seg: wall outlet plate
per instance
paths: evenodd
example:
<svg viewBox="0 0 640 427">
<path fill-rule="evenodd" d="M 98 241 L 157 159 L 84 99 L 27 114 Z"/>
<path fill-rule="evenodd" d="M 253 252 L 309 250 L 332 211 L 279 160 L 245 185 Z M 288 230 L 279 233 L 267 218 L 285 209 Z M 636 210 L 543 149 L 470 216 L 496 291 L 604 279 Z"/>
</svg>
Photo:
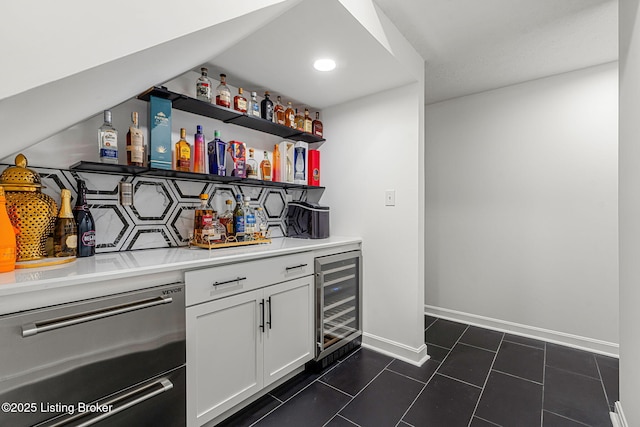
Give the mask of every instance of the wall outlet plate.
<svg viewBox="0 0 640 427">
<path fill-rule="evenodd" d="M 395 190 L 386 190 L 385 193 L 385 206 L 395 206 Z"/>
</svg>

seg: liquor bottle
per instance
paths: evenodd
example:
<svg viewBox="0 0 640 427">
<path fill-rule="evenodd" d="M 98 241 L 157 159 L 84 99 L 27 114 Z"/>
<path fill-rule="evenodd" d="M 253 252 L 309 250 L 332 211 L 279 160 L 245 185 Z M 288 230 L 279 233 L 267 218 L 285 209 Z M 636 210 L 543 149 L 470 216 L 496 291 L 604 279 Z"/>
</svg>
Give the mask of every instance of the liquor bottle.
<svg viewBox="0 0 640 427">
<path fill-rule="evenodd" d="M 295 114 L 295 128 L 300 131 L 304 131 L 304 118 L 301 113 L 300 114 L 298 110 L 296 107 Z"/>
<path fill-rule="evenodd" d="M 132 123 L 126 136 L 127 162 L 128 166 L 143 166 L 146 158 L 146 152 L 144 142 L 144 134 L 139 130 L 138 116 L 138 112 L 132 112 Z"/>
<path fill-rule="evenodd" d="M 244 196 L 244 206 L 243 208 L 245 212 L 245 240 L 254 240 L 254 235 L 257 231 L 256 224 L 256 219 L 255 214 L 253 210 L 250 206 L 250 196 Z"/>
<path fill-rule="evenodd" d="M 246 163 L 246 177 L 249 178 L 255 179 L 259 179 L 259 175 L 258 166 L 257 162 L 254 157 L 254 149 L 250 148 L 249 151 L 249 157 Z"/>
<path fill-rule="evenodd" d="M 9 218 L 6 206 L 6 199 L 4 189 L 0 186 L 0 272 L 7 272 L 15 270 L 16 255 L 16 241 L 15 230 Z"/>
<path fill-rule="evenodd" d="M 98 136 L 99 158 L 100 162 L 111 164 L 118 164 L 117 130 L 112 125 L 112 114 L 110 110 L 104 110 L 104 123 L 98 130 Z"/>
<path fill-rule="evenodd" d="M 196 98 L 203 101 L 211 103 L 211 97 L 212 85 L 211 81 L 208 77 L 208 69 L 202 66 L 201 71 L 201 76 L 197 79 L 196 86 Z"/>
<path fill-rule="evenodd" d="M 267 91 L 265 91 L 264 98 L 261 102 L 261 117 L 269 121 L 273 121 L 273 107 L 274 109 L 273 102 L 269 99 L 270 93 Z"/>
<path fill-rule="evenodd" d="M 293 182 L 294 178 L 293 163 L 290 156 L 289 155 L 285 155 L 286 159 L 286 163 L 285 178 L 286 176 L 285 182 Z"/>
<path fill-rule="evenodd" d="M 281 97 L 277 95 L 277 101 L 274 107 L 273 117 L 273 121 L 276 123 L 284 125 L 285 123 L 285 109 L 281 102 Z"/>
<path fill-rule="evenodd" d="M 251 99 L 250 99 L 248 104 L 247 111 L 250 116 L 258 117 L 262 116 L 260 114 L 260 106 L 257 100 L 257 96 L 256 92 L 251 92 Z"/>
<path fill-rule="evenodd" d="M 207 223 L 204 227 L 202 231 L 202 238 L 204 244 L 226 243 L 226 228 L 223 226 L 214 213 L 213 217 L 211 222 Z"/>
<path fill-rule="evenodd" d="M 216 89 L 216 104 L 225 107 L 230 108 L 231 104 L 231 93 L 226 83 L 226 74 L 220 74 L 220 83 Z"/>
<path fill-rule="evenodd" d="M 238 93 L 239 94 L 234 97 L 234 109 L 240 112 L 245 113 L 247 112 L 247 100 L 243 95 L 243 88 L 238 88 Z"/>
<path fill-rule="evenodd" d="M 209 142 L 207 146 L 209 166 L 209 174 L 221 176 L 226 176 L 226 168 L 225 163 L 227 147 L 227 143 L 221 140 L 220 135 L 220 131 L 216 130 L 214 132 L 214 140 Z"/>
<path fill-rule="evenodd" d="M 313 119 L 312 126 L 313 131 L 312 134 L 314 135 L 322 138 L 323 136 L 323 123 L 320 121 L 319 116 L 319 112 L 316 112 L 316 117 L 314 121 Z"/>
<path fill-rule="evenodd" d="M 292 102 L 288 102 L 287 107 L 285 111 L 285 126 L 292 128 L 296 128 L 295 121 L 295 112 L 292 106 Z"/>
<path fill-rule="evenodd" d="M 71 207 L 71 192 L 67 189 L 61 189 L 61 207 L 55 224 L 54 235 L 54 257 L 73 257 L 77 255 L 78 237 L 77 228 Z"/>
<path fill-rule="evenodd" d="M 177 171 L 190 172 L 191 170 L 191 148 L 189 144 L 186 140 L 186 129 L 181 127 L 180 132 L 180 140 L 176 143 L 175 148 L 176 165 L 175 168 Z"/>
<path fill-rule="evenodd" d="M 280 153 L 278 145 L 276 144 L 274 148 L 273 155 L 272 175 L 272 179 L 271 180 L 275 182 L 280 182 L 281 180 L 281 175 L 280 171 L 281 167 Z M 263 179 L 265 179 L 263 175 Z"/>
<path fill-rule="evenodd" d="M 267 181 L 271 181 L 272 179 L 271 164 L 268 157 L 268 152 L 265 150 L 263 153 L 263 159 L 261 162 L 260 167 L 262 178 L 263 180 Z"/>
<path fill-rule="evenodd" d="M 229 199 L 225 202 L 226 206 L 226 210 L 223 214 L 219 216 L 219 220 L 222 225 L 226 228 L 226 232 L 227 236 L 234 236 L 234 219 L 232 207 L 233 201 Z"/>
<path fill-rule="evenodd" d="M 268 228 L 268 222 L 266 214 L 263 209 L 262 207 L 257 207 L 256 212 L 256 225 L 258 229 L 258 230 L 263 238 L 266 237 L 266 233 Z"/>
<path fill-rule="evenodd" d="M 194 135 L 194 153 L 193 172 L 200 173 L 206 173 L 206 164 L 205 157 L 206 159 L 205 148 L 205 141 L 204 136 L 201 125 L 197 125 L 197 131 Z"/>
<path fill-rule="evenodd" d="M 207 207 L 209 196 L 208 194 L 204 193 L 199 195 L 200 202 L 200 206 L 194 210 L 194 232 L 193 232 L 195 243 L 205 243 L 209 240 L 204 239 L 203 233 L 203 229 L 213 221 L 214 212 L 211 208 Z"/>
<path fill-rule="evenodd" d="M 306 107 L 305 109 L 303 123 L 304 123 L 302 131 L 309 133 L 312 133 L 313 129 L 313 122 L 310 116 L 309 110 Z"/>
<path fill-rule="evenodd" d="M 233 214 L 233 219 L 235 235 L 237 241 L 245 241 L 245 212 L 243 208 L 242 196 L 238 193 L 236 196 L 236 205 Z"/>
<path fill-rule="evenodd" d="M 96 237 L 95 223 L 88 206 L 86 194 L 86 185 L 84 180 L 78 179 L 77 182 L 78 187 L 76 204 L 74 208 L 74 216 L 76 223 L 78 239 L 77 256 L 80 257 L 87 257 L 95 255 Z"/>
</svg>

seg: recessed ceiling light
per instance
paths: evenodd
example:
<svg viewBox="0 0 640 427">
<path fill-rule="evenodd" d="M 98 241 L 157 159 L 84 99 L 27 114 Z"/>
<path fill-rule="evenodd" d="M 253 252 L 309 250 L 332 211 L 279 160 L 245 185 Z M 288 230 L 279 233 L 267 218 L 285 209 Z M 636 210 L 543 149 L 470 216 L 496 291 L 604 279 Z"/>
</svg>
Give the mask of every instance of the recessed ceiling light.
<svg viewBox="0 0 640 427">
<path fill-rule="evenodd" d="M 334 69 L 335 69 L 336 65 L 335 61 L 331 59 L 325 58 L 323 59 L 319 59 L 314 62 L 314 68 L 319 71 L 330 71 Z"/>
</svg>

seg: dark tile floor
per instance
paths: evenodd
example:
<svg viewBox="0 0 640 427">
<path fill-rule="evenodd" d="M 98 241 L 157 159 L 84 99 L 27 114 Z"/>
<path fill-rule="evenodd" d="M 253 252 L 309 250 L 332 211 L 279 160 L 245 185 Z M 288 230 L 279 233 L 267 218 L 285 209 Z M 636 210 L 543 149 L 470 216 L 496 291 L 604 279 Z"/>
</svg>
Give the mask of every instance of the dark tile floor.
<svg viewBox="0 0 640 427">
<path fill-rule="evenodd" d="M 225 421 L 220 426 L 337 427 L 411 427 L 496 427 L 548 427 L 611 426 L 609 413 L 618 397 L 618 359 L 608 357 L 540 341 L 425 316 L 425 338 L 431 358 L 420 368 L 367 349 L 359 349 L 319 374 L 304 372 Z"/>
</svg>

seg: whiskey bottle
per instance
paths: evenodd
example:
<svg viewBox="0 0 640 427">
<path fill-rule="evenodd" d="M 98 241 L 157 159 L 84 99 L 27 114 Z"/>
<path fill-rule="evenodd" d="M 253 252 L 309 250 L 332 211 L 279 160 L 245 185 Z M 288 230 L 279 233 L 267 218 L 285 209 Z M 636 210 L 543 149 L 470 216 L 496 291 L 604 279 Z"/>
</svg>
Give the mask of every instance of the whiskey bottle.
<svg viewBox="0 0 640 427">
<path fill-rule="evenodd" d="M 319 116 L 319 112 L 316 112 L 316 117 L 314 121 L 313 119 L 312 126 L 312 134 L 321 138 L 323 137 L 323 123 L 320 121 Z"/>
<path fill-rule="evenodd" d="M 281 180 L 281 173 L 280 175 L 281 166 L 280 153 L 278 145 L 276 144 L 274 148 L 273 155 L 272 178 L 271 180 L 275 182 L 280 182 Z M 263 174 L 263 179 L 266 180 L 266 179 Z"/>
<path fill-rule="evenodd" d="M 99 159 L 101 163 L 118 164 L 117 130 L 112 125 L 112 114 L 110 110 L 104 110 L 104 123 L 98 130 L 98 137 Z"/>
<path fill-rule="evenodd" d="M 196 98 L 203 101 L 211 103 L 211 97 L 212 85 L 211 81 L 208 77 L 208 69 L 202 66 L 201 71 L 201 76 L 197 79 L 196 84 Z"/>
<path fill-rule="evenodd" d="M 201 125 L 197 125 L 197 131 L 194 135 L 194 151 L 193 172 L 200 173 L 206 173 L 206 166 L 205 141 L 204 136 Z"/>
<path fill-rule="evenodd" d="M 208 207 L 207 207 L 209 196 L 205 193 L 199 195 L 200 202 L 200 206 L 195 210 L 194 215 L 194 239 L 196 243 L 205 243 L 209 241 L 203 237 L 203 229 L 213 221 L 214 211 Z"/>
<path fill-rule="evenodd" d="M 78 187 L 76 204 L 74 208 L 74 216 L 76 224 L 78 240 L 77 253 L 77 257 L 87 257 L 95 255 L 96 235 L 95 223 L 88 206 L 86 194 L 86 185 L 84 180 L 77 179 L 77 183 Z"/>
<path fill-rule="evenodd" d="M 233 201 L 229 199 L 225 201 L 226 206 L 226 210 L 223 214 L 219 216 L 219 220 L 222 225 L 226 228 L 226 232 L 227 236 L 234 236 L 234 220 L 232 207 Z"/>
<path fill-rule="evenodd" d="M 67 189 L 61 189 L 61 207 L 55 224 L 54 235 L 54 257 L 73 257 L 77 255 L 78 237 L 76 222 L 73 215 L 71 207 L 71 192 Z"/>
<path fill-rule="evenodd" d="M 285 111 L 285 126 L 292 128 L 296 128 L 295 121 L 295 112 L 292 106 L 292 102 L 288 102 L 287 107 Z"/>
<path fill-rule="evenodd" d="M 251 98 L 248 103 L 247 111 L 250 116 L 258 117 L 262 116 L 260 114 L 260 106 L 257 100 L 257 96 L 256 92 L 251 92 Z"/>
<path fill-rule="evenodd" d="M 222 106 L 230 109 L 231 103 L 231 93 L 226 83 L 226 74 L 220 74 L 220 83 L 216 89 L 216 105 Z"/>
<path fill-rule="evenodd" d="M 296 107 L 295 114 L 295 128 L 300 131 L 304 131 L 304 118 L 301 113 L 300 114 L 298 110 Z"/>
<path fill-rule="evenodd" d="M 132 112 L 132 123 L 126 136 L 127 164 L 130 166 L 144 166 L 146 152 L 144 142 L 144 134 L 139 130 L 138 116 L 138 112 Z"/>
<path fill-rule="evenodd" d="M 282 97 L 278 96 L 277 101 L 274 107 L 273 117 L 273 121 L 276 123 L 284 125 L 285 123 L 285 109 L 281 102 L 281 98 Z"/>
<path fill-rule="evenodd" d="M 313 129 L 313 122 L 309 114 L 309 110 L 305 107 L 304 120 L 303 118 L 304 125 L 302 130 L 308 133 L 312 133 Z"/>
<path fill-rule="evenodd" d="M 191 172 L 191 148 L 189 144 L 186 140 L 186 129 L 181 127 L 180 132 L 180 140 L 175 144 L 176 167 L 177 171 L 187 172 Z"/>
<path fill-rule="evenodd" d="M 271 164 L 268 157 L 268 152 L 265 150 L 263 153 L 263 159 L 261 162 L 260 167 L 262 178 L 262 179 L 266 181 L 272 181 Z"/>
<path fill-rule="evenodd" d="M 247 111 L 247 100 L 243 95 L 243 88 L 239 88 L 237 93 L 239 94 L 234 97 L 234 109 L 242 113 L 246 113 Z"/>
<path fill-rule="evenodd" d="M 245 233 L 245 211 L 243 207 L 242 197 L 239 193 L 236 196 L 236 205 L 233 214 L 233 219 L 235 235 L 237 241 L 244 241 Z"/>
<path fill-rule="evenodd" d="M 264 95 L 264 99 L 261 102 L 261 117 L 269 121 L 273 121 L 273 107 L 274 109 L 273 102 L 269 99 L 270 94 L 267 90 Z"/>
<path fill-rule="evenodd" d="M 247 178 L 258 179 L 259 179 L 258 173 L 258 166 L 257 162 L 254 157 L 254 149 L 250 148 L 249 151 L 249 158 L 247 159 L 246 166 L 246 174 Z"/>
</svg>

